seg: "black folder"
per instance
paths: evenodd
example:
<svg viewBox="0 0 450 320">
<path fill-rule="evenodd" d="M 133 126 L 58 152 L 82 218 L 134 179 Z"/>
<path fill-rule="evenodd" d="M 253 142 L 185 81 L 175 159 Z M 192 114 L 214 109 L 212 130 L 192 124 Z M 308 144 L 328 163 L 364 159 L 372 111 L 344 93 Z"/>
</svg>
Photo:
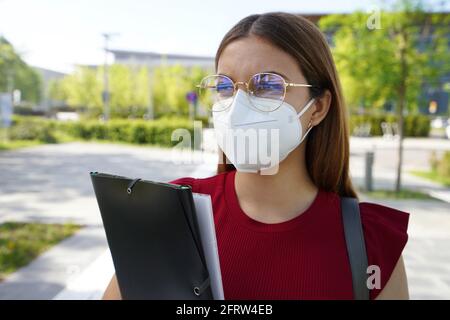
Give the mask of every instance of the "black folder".
<svg viewBox="0 0 450 320">
<path fill-rule="evenodd" d="M 98 203 L 120 290 L 123 299 L 181 299 L 204 300 L 213 299 L 209 275 L 205 260 L 205 256 L 202 248 L 191 188 L 186 186 L 130 178 L 91 171 L 90 175 Z"/>
</svg>

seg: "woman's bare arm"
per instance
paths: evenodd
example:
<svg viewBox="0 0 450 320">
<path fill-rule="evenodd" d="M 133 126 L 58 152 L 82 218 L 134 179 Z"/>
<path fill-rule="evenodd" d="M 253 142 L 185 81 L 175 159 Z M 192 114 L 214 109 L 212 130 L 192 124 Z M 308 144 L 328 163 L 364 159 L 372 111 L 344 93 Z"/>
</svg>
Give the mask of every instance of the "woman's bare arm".
<svg viewBox="0 0 450 320">
<path fill-rule="evenodd" d="M 120 300 L 122 299 L 119 287 L 117 280 L 116 275 L 114 274 L 110 282 L 105 291 L 102 299 L 105 300 Z"/>
<path fill-rule="evenodd" d="M 376 298 L 378 300 L 405 300 L 409 299 L 409 294 L 408 289 L 407 278 L 404 263 L 402 256 L 401 256 L 398 261 L 391 275 L 391 276 L 386 285 L 380 293 Z"/>
</svg>

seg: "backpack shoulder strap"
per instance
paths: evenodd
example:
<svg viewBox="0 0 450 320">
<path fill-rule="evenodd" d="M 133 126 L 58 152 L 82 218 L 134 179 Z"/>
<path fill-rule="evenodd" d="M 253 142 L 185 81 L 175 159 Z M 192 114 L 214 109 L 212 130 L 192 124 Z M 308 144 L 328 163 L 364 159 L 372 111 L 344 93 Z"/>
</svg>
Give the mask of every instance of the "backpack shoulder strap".
<svg viewBox="0 0 450 320">
<path fill-rule="evenodd" d="M 369 290 L 367 286 L 367 273 L 368 263 L 364 237 L 360 214 L 359 207 L 359 203 L 356 198 L 346 197 L 341 197 L 341 207 L 343 222 L 345 238 L 348 253 L 352 276 L 352 280 L 354 296 L 355 300 L 369 300 Z"/>
</svg>

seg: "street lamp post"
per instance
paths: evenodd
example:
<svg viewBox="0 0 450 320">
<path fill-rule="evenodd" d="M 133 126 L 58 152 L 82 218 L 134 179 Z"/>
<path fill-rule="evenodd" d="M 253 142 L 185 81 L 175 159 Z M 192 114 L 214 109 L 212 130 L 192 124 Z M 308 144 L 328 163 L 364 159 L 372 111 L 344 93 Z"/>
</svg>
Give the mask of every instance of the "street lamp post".
<svg viewBox="0 0 450 320">
<path fill-rule="evenodd" d="M 109 52 L 108 46 L 110 38 L 118 34 L 108 33 L 103 33 L 104 41 L 104 73 L 103 71 L 104 79 L 104 89 L 102 94 L 102 98 L 104 106 L 104 120 L 106 121 L 109 119 L 110 115 L 110 98 L 109 85 L 108 64 L 108 50 Z"/>
</svg>

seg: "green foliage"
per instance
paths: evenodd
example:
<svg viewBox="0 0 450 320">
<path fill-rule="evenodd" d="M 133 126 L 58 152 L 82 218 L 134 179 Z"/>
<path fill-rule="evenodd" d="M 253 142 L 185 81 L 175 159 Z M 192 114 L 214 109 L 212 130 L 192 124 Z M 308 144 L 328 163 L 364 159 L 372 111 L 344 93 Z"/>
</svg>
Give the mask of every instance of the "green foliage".
<svg viewBox="0 0 450 320">
<path fill-rule="evenodd" d="M 186 129 L 193 135 L 193 123 L 187 119 L 161 119 L 149 121 L 143 120 L 136 120 L 114 119 L 107 122 L 102 122 L 94 120 L 62 123 L 58 124 L 58 129 L 67 132 L 75 138 L 86 140 L 104 140 L 120 142 L 125 142 L 137 144 L 149 144 L 169 147 L 174 146 L 176 142 L 171 141 L 171 135 L 177 129 L 181 128 Z"/>
<path fill-rule="evenodd" d="M 169 66 L 163 65 L 150 71 L 147 67 L 137 67 L 115 64 L 109 67 L 109 87 L 111 92 L 110 105 L 110 118 L 133 118 L 142 119 L 147 112 L 151 101 L 155 117 L 166 115 L 188 116 L 189 112 L 186 94 L 191 91 L 195 90 L 195 86 L 208 72 L 198 67 L 189 68 L 179 65 Z M 80 66 L 73 74 L 67 76 L 61 80 L 52 82 L 49 87 L 49 95 L 53 100 L 64 101 L 69 105 L 85 111 L 85 118 L 98 118 L 103 112 L 102 92 L 103 88 L 103 68 L 95 69 Z"/>
<path fill-rule="evenodd" d="M 446 151 L 440 160 L 438 160 L 436 167 L 436 172 L 440 175 L 444 177 L 450 178 L 450 153 L 448 150 L 447 153 Z"/>
<path fill-rule="evenodd" d="M 324 32 L 333 33 L 335 45 L 332 50 L 347 102 L 353 111 L 357 108 L 367 111 L 379 110 L 387 101 L 395 101 L 397 106 L 404 100 L 408 112 L 413 113 L 418 112 L 419 93 L 424 80 L 436 86 L 438 77 L 450 72 L 450 56 L 448 38 L 450 19 L 449 14 L 426 13 L 422 1 L 410 0 L 398 2 L 388 10 L 382 10 L 379 15 L 381 28 L 372 30 L 367 27 L 367 21 L 371 18 L 370 14 L 359 12 L 343 15 L 330 15 L 321 19 L 319 25 Z M 431 31 L 433 35 L 427 35 Z"/>
<path fill-rule="evenodd" d="M 189 113 L 189 106 L 185 96 L 188 92 L 196 90 L 195 86 L 200 83 L 201 79 L 207 75 L 208 72 L 198 67 L 187 68 L 180 65 L 168 66 L 164 66 L 164 65 L 155 69 L 152 81 L 153 85 L 153 96 L 155 109 L 155 113 L 158 117 L 164 114 L 173 114 L 187 116 Z"/>
<path fill-rule="evenodd" d="M 118 120 L 113 120 L 109 121 L 107 126 L 108 128 L 108 139 L 112 141 L 119 141 L 128 142 L 132 140 L 131 137 L 131 128 L 130 121 L 122 120 L 116 119 Z"/>
<path fill-rule="evenodd" d="M 42 142 L 35 140 L 3 140 L 1 141 L 0 142 L 0 151 L 7 150 L 13 150 L 28 147 L 39 145 Z M 6 136 L 5 135 L 2 131 L 4 130 L 0 128 L 0 133 L 2 136 Z"/>
<path fill-rule="evenodd" d="M 53 121 L 38 117 L 15 117 L 13 121 L 13 125 L 10 130 L 9 135 L 10 140 L 36 140 L 47 143 L 56 143 L 57 141 L 54 130 L 55 128 L 55 122 Z"/>
<path fill-rule="evenodd" d="M 411 173 L 415 175 L 443 185 L 447 187 L 450 187 L 450 176 L 443 176 L 436 172 L 438 171 L 431 170 L 433 171 L 412 171 Z"/>
<path fill-rule="evenodd" d="M 132 116 L 142 118 L 147 111 L 149 103 L 149 81 L 147 68 L 135 68 L 117 64 L 110 67 L 110 71 L 111 109 L 111 118 L 122 118 Z"/>
<path fill-rule="evenodd" d="M 6 222 L 0 225 L 0 280 L 10 273 L 14 272 L 19 268 L 26 265 L 34 259 L 40 254 L 51 247 L 69 236 L 73 235 L 81 227 L 73 224 L 51 224 L 29 223 Z"/>
<path fill-rule="evenodd" d="M 398 192 L 392 190 L 380 189 L 382 190 L 377 190 L 368 192 L 364 191 L 364 192 L 367 196 L 372 197 L 378 199 L 409 199 L 428 200 L 432 200 L 436 199 L 434 198 L 426 193 L 425 193 L 418 191 L 413 190 L 403 189 Z"/>
<path fill-rule="evenodd" d="M 436 152 L 432 152 L 430 159 L 430 163 L 431 171 L 412 171 L 413 174 L 436 182 L 444 185 L 445 186 L 450 187 L 450 151 L 445 151 L 441 157 L 437 156 Z"/>
<path fill-rule="evenodd" d="M 75 107 L 98 108 L 102 107 L 101 95 L 102 89 L 100 76 L 97 73 L 97 71 L 86 67 L 78 67 L 72 75 L 67 76 L 61 80 L 53 82 L 50 93 L 50 98 L 57 100 L 66 100 L 67 105 Z"/>
<path fill-rule="evenodd" d="M 37 103 L 41 99 L 42 81 L 39 74 L 25 63 L 14 49 L 12 45 L 4 38 L 0 36 L 0 92 L 8 92 L 9 89 L 17 89 L 21 91 L 22 100 L 29 102 Z"/>
<path fill-rule="evenodd" d="M 186 118 L 166 117 L 155 120 L 143 120 L 113 119 L 107 122 L 95 120 L 73 121 L 64 122 L 37 117 L 15 115 L 13 119 L 13 125 L 9 131 L 9 136 L 12 141 L 35 140 L 47 143 L 55 143 L 59 141 L 61 136 L 70 140 L 102 140 L 116 142 L 124 142 L 136 144 L 142 144 L 155 145 L 169 147 L 176 145 L 179 141 L 172 141 L 172 135 L 175 130 L 180 129 L 186 129 L 190 134 L 192 140 L 194 129 L 193 122 Z"/>
</svg>

